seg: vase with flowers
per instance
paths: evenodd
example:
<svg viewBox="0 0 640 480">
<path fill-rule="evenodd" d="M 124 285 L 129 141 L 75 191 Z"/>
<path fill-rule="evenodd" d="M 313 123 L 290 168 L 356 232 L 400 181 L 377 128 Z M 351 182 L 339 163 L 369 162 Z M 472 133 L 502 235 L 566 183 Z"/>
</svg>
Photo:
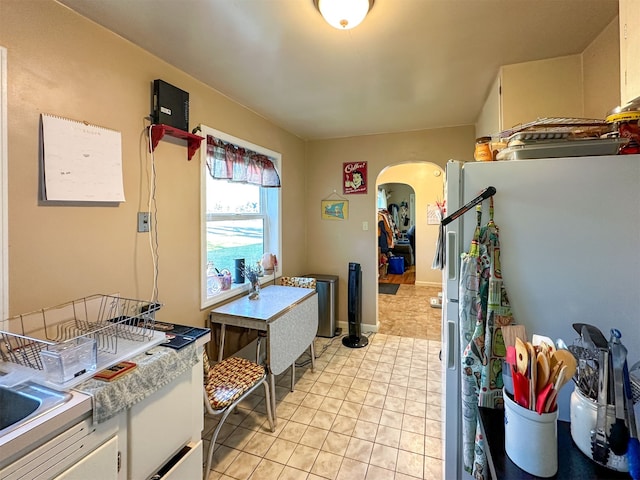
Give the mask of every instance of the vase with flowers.
<svg viewBox="0 0 640 480">
<path fill-rule="evenodd" d="M 244 269 L 244 274 L 245 278 L 249 281 L 250 285 L 249 294 L 249 299 L 254 300 L 259 298 L 260 290 L 260 282 L 259 277 L 263 275 L 263 270 L 259 261 L 255 264 L 246 265 Z"/>
</svg>

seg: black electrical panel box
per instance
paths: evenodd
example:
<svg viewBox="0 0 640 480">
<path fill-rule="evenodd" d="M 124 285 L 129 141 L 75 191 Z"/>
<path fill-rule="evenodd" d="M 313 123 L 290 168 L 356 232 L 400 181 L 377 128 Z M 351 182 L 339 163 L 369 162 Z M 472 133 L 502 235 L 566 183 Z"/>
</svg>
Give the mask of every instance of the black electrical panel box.
<svg viewBox="0 0 640 480">
<path fill-rule="evenodd" d="M 164 124 L 185 131 L 189 132 L 189 93 L 159 79 L 155 79 L 153 85 L 153 105 L 152 120 L 154 124 Z"/>
</svg>

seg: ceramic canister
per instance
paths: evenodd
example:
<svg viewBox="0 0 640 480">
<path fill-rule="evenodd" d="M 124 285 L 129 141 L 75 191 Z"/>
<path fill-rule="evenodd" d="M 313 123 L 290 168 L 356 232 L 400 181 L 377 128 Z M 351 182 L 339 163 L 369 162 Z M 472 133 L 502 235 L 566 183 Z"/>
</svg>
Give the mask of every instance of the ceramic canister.
<svg viewBox="0 0 640 480">
<path fill-rule="evenodd" d="M 570 408 L 571 426 L 571 436 L 576 445 L 588 458 L 592 459 L 592 447 L 591 432 L 596 428 L 597 418 L 597 402 L 587 397 L 576 387 L 571 396 Z M 628 463 L 626 454 L 619 456 L 609 451 L 606 467 L 613 470 L 624 472 L 628 472 Z M 615 421 L 615 409 L 614 405 L 607 405 L 607 418 L 604 430 L 608 433 L 612 425 Z"/>
<path fill-rule="evenodd" d="M 528 473 L 541 477 L 553 477 L 557 472 L 558 459 L 557 442 L 557 425 L 558 411 L 539 415 L 536 411 L 526 409 L 514 402 L 512 398 L 508 393 L 504 392 L 505 450 L 509 458 L 520 468 Z"/>
</svg>

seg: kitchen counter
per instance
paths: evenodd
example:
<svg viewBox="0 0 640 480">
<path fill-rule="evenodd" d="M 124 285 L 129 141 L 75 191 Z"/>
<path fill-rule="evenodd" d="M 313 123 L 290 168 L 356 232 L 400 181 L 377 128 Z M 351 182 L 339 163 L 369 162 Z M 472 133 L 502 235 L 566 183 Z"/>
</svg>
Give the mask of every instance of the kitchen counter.
<svg viewBox="0 0 640 480">
<path fill-rule="evenodd" d="M 89 395 L 93 398 L 93 418 L 96 423 L 100 423 L 113 417 L 144 399 L 172 381 L 197 363 L 199 358 L 196 352 L 196 342 L 179 350 L 176 350 L 161 346 L 154 347 L 146 352 L 133 357 L 130 361 L 136 363 L 136 368 L 115 381 L 107 382 L 92 378 L 77 386 L 76 390 Z"/>
<path fill-rule="evenodd" d="M 479 407 L 479 417 L 483 435 L 486 443 L 485 448 L 491 476 L 494 480 L 511 479 L 535 479 L 542 478 L 527 473 L 514 464 L 506 454 L 504 447 L 504 414 L 502 410 Z M 626 473 L 613 471 L 600 466 L 586 457 L 573 442 L 570 431 L 570 422 L 558 421 L 557 431 L 558 439 L 558 472 L 553 478 L 561 479 L 578 478 L 582 480 L 599 479 L 627 479 L 632 478 Z"/>
<path fill-rule="evenodd" d="M 31 450 L 34 445 L 42 443 L 67 428 L 71 425 L 91 416 L 92 406 L 91 396 L 72 390 L 72 398 L 67 402 L 29 421 L 17 428 L 0 437 L 0 468 L 18 458 L 26 451 Z"/>
<path fill-rule="evenodd" d="M 146 477 L 155 469 L 159 467 L 188 441 L 192 454 L 189 461 L 194 469 L 200 464 L 201 451 L 200 436 L 202 428 L 202 416 L 196 407 L 201 404 L 202 366 L 201 357 L 202 347 L 211 338 L 209 333 L 179 350 L 161 346 L 156 346 L 130 359 L 138 365 L 134 370 L 111 382 L 88 379 L 69 392 L 71 396 L 70 400 L 10 431 L 0 437 L 0 470 L 13 469 L 27 456 L 33 457 L 35 449 L 49 448 L 44 445 L 59 438 L 82 422 L 91 427 L 89 431 L 110 431 L 106 435 L 119 435 L 118 452 L 129 449 L 128 459 L 124 452 L 123 459 L 129 463 L 122 467 L 125 472 L 129 469 L 124 478 Z M 137 420 L 147 421 L 147 409 L 153 418 L 158 418 L 155 408 L 166 412 L 164 401 L 165 396 L 172 405 L 180 404 L 186 407 L 187 416 L 174 415 L 180 425 L 169 425 L 173 435 L 157 435 L 156 441 L 148 440 L 158 448 L 152 449 L 156 456 L 141 453 L 133 443 L 127 447 L 126 439 L 133 434 L 148 432 L 150 427 L 132 427 Z M 80 449 L 77 454 L 81 458 L 89 458 Z M 176 444 L 164 445 L 166 439 Z M 133 429 L 132 433 L 121 429 Z M 144 469 L 144 475 L 138 473 Z M 115 423 L 115 430 L 111 427 Z"/>
</svg>

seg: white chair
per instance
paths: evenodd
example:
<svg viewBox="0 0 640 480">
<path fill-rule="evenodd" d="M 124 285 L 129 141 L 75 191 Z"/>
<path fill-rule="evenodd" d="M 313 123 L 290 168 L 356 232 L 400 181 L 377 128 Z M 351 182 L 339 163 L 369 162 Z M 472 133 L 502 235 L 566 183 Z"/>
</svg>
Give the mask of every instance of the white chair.
<svg viewBox="0 0 640 480">
<path fill-rule="evenodd" d="M 280 277 L 280 285 L 297 287 L 301 288 L 316 289 L 317 280 L 315 278 L 301 277 Z M 310 347 L 311 365 L 311 371 L 315 372 L 315 357 L 314 344 L 312 340 Z M 291 392 L 294 392 L 295 380 L 295 361 L 291 367 Z"/>
<path fill-rule="evenodd" d="M 261 385 L 264 385 L 266 411 L 272 433 L 275 429 L 275 421 L 272 415 L 270 391 L 267 379 L 266 370 L 263 366 L 249 360 L 238 357 L 229 357 L 214 365 L 210 365 L 208 355 L 204 352 L 204 394 L 205 414 L 209 416 L 222 416 L 211 437 L 203 479 L 208 478 L 217 437 L 223 424 L 228 416 L 239 403 Z"/>
</svg>

